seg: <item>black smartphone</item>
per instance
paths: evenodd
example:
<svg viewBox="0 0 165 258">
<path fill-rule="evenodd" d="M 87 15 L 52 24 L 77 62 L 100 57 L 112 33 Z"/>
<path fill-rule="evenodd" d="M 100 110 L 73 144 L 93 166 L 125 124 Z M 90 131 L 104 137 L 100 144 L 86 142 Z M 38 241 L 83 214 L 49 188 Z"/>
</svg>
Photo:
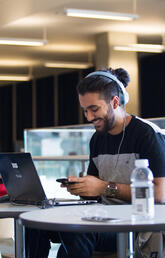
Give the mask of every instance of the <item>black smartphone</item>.
<svg viewBox="0 0 165 258">
<path fill-rule="evenodd" d="M 67 178 L 58 178 L 60 179 L 56 179 L 56 181 L 62 183 L 64 185 L 75 184 L 77 182 L 69 182 Z"/>
</svg>

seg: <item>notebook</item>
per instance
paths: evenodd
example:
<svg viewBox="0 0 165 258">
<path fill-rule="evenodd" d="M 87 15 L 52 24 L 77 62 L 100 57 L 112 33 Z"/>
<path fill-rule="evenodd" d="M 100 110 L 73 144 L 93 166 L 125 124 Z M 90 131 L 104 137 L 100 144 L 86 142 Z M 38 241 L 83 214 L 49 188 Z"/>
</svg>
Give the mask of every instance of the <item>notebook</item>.
<svg viewBox="0 0 165 258">
<path fill-rule="evenodd" d="M 44 208 L 55 206 L 64 205 L 72 205 L 96 203 L 98 200 L 62 200 L 58 201 L 55 197 L 51 199 L 48 199 L 42 185 L 36 169 L 34 164 L 30 153 L 0 153 L 0 173 L 5 186 L 7 190 L 10 202 L 20 204 L 38 205 Z"/>
</svg>

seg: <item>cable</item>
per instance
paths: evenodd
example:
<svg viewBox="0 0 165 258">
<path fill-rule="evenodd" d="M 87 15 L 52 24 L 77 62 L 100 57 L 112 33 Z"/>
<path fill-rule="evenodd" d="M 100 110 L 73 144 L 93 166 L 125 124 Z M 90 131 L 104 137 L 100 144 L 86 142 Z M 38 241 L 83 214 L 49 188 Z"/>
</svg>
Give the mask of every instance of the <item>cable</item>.
<svg viewBox="0 0 165 258">
<path fill-rule="evenodd" d="M 116 169 L 119 158 L 120 151 L 122 143 L 124 139 L 126 126 L 126 109 L 124 104 L 124 114 L 125 112 L 124 118 L 123 131 L 122 138 L 119 145 L 117 153 L 117 158 L 115 168 Z"/>
</svg>

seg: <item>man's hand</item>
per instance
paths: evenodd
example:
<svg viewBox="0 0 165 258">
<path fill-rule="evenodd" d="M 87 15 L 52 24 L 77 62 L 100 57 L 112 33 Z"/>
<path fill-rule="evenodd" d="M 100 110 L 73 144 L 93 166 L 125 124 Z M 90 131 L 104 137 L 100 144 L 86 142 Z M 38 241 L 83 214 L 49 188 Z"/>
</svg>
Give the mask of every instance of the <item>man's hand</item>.
<svg viewBox="0 0 165 258">
<path fill-rule="evenodd" d="M 94 176 L 87 175 L 87 176 L 82 177 L 78 177 L 72 176 L 68 177 L 68 180 L 71 182 L 75 182 L 75 184 L 71 184 L 66 186 L 62 185 L 60 186 L 64 187 L 67 187 L 68 192 L 69 192 L 74 195 L 87 196 L 99 196 L 103 194 L 105 189 L 109 183 L 110 182 L 104 181 Z M 125 201 L 129 201 L 130 203 L 131 197 L 131 193 L 130 184 L 124 184 L 116 183 L 118 191 L 117 198 Z"/>
<path fill-rule="evenodd" d="M 75 182 L 75 184 L 73 184 L 67 185 L 67 191 L 74 195 L 87 196 L 98 196 L 102 194 L 103 194 L 105 189 L 108 184 L 108 182 L 101 180 L 94 176 L 87 175 L 87 176 L 82 177 L 78 177 L 72 176 L 68 177 L 68 181 L 71 182 Z"/>
</svg>

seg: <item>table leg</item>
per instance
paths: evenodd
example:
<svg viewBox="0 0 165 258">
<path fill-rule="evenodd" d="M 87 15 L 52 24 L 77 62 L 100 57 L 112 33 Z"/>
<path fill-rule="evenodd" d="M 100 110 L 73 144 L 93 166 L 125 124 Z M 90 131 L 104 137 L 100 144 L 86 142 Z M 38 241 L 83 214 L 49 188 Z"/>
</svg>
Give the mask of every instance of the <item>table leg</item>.
<svg viewBox="0 0 165 258">
<path fill-rule="evenodd" d="M 117 244 L 118 248 L 117 249 L 117 257 L 120 258 L 124 258 L 126 257 L 133 258 L 135 257 L 134 240 L 134 234 L 133 232 L 129 232 L 127 233 L 118 233 L 118 237 Z"/>
<path fill-rule="evenodd" d="M 19 219 L 15 219 L 14 222 L 14 226 L 15 242 L 15 258 L 24 258 L 25 256 L 24 239 L 25 234 L 25 230 L 20 220 Z"/>
</svg>

